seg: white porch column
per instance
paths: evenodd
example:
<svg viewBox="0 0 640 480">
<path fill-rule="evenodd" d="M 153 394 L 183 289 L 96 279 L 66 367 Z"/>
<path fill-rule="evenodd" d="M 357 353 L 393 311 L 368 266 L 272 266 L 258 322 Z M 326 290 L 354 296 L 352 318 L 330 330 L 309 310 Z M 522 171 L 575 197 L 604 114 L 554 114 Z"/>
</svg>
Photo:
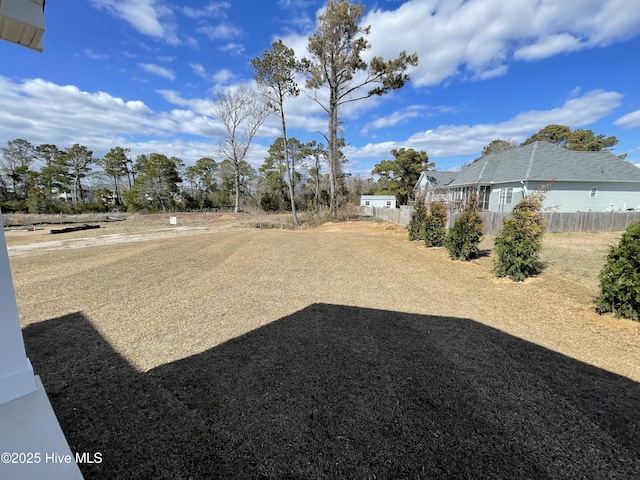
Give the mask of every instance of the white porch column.
<svg viewBox="0 0 640 480">
<path fill-rule="evenodd" d="M 36 391 L 36 383 L 34 373 L 30 362 L 26 355 L 10 268 L 8 255 L 3 227 L 0 237 L 0 405 L 32 392 Z M 0 211 L 0 224 L 2 224 L 2 215 Z"/>
</svg>

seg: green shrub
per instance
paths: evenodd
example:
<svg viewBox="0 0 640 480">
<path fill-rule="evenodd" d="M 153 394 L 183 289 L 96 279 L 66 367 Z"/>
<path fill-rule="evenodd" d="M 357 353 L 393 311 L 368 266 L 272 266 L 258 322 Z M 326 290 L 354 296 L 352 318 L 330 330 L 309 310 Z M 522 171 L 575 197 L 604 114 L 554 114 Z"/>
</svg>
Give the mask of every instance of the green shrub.
<svg viewBox="0 0 640 480">
<path fill-rule="evenodd" d="M 234 199 L 231 194 L 226 191 L 220 190 L 216 190 L 208 195 L 208 200 L 210 201 L 213 208 L 232 208 L 234 205 Z"/>
<path fill-rule="evenodd" d="M 266 192 L 262 195 L 260 201 L 260 205 L 262 209 L 266 212 L 276 212 L 280 210 L 281 204 L 280 195 L 276 193 Z"/>
<path fill-rule="evenodd" d="M 22 212 L 28 212 L 28 206 L 26 200 L 7 200 L 7 201 L 0 203 L 0 207 L 4 213 Z"/>
<path fill-rule="evenodd" d="M 635 222 L 627 228 L 618 245 L 611 247 L 607 257 L 607 262 L 601 271 L 599 276 L 601 293 L 595 301 L 598 313 L 614 312 L 616 316 L 640 321 L 640 222 Z"/>
<path fill-rule="evenodd" d="M 528 197 L 520 201 L 514 208 L 511 217 L 503 219 L 503 228 L 500 234 L 495 238 L 494 249 L 496 256 L 494 263 L 494 272 L 498 278 L 507 276 L 514 281 L 522 281 L 531 276 L 539 274 L 542 268 L 539 258 L 545 226 L 545 221 L 540 212 L 542 202 L 540 198 Z"/>
<path fill-rule="evenodd" d="M 430 203 L 430 211 L 425 220 L 425 232 L 424 239 L 426 247 L 439 247 L 443 245 L 446 236 L 447 212 L 445 204 L 440 201 Z"/>
<path fill-rule="evenodd" d="M 479 244 L 482 238 L 483 221 L 482 217 L 478 214 L 478 200 L 476 195 L 472 194 L 467 203 L 463 211 L 455 221 L 454 225 L 447 234 L 444 241 L 444 245 L 452 259 L 467 261 L 478 256 L 479 248 Z"/>
<path fill-rule="evenodd" d="M 410 241 L 419 240 L 425 240 L 425 221 L 428 214 L 427 211 L 424 197 L 418 197 L 412 216 L 407 228 Z"/>
<path fill-rule="evenodd" d="M 90 203 L 80 202 L 75 205 L 74 209 L 74 213 L 78 214 L 87 213 L 103 213 L 108 211 L 108 207 L 102 203 Z"/>
</svg>

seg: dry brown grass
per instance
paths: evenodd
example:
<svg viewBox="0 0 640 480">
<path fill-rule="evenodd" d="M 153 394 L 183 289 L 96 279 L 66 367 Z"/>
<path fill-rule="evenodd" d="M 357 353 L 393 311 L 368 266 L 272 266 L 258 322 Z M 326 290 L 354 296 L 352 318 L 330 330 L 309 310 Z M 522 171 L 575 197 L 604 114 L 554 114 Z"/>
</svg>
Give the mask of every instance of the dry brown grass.
<svg viewBox="0 0 640 480">
<path fill-rule="evenodd" d="M 256 222 L 287 223 L 285 217 L 218 214 L 183 215 L 170 227 L 168 216 L 139 216 L 101 229 L 52 236 L 43 231 L 6 233 L 14 282 L 29 355 L 44 382 L 74 451 L 104 451 L 104 465 L 84 467 L 85 478 L 366 478 L 369 474 L 384 478 L 492 475 L 504 478 L 554 476 L 576 471 L 579 478 L 599 478 L 612 468 L 623 477 L 637 470 L 637 409 L 640 374 L 640 323 L 596 315 L 590 303 L 597 291 L 597 275 L 609 247 L 620 234 L 551 234 L 544 238 L 543 259 L 547 267 L 539 277 L 518 283 L 492 276 L 491 237 L 484 240 L 485 255 L 473 262 L 452 262 L 445 251 L 408 241 L 406 229 L 380 222 L 327 223 L 314 229 L 256 229 Z"/>
<path fill-rule="evenodd" d="M 178 225 L 170 226 L 169 215 L 132 216 L 125 222 L 103 224 L 104 228 L 53 236 L 44 231 L 6 233 L 19 306 L 24 325 L 81 310 L 105 336 L 107 340 L 142 371 L 206 349 L 318 302 L 468 318 L 640 381 L 640 324 L 594 314 L 590 302 L 597 292 L 597 277 L 609 246 L 618 240 L 620 233 L 586 234 L 552 234 L 545 236 L 542 258 L 547 266 L 541 276 L 521 283 L 495 279 L 491 272 L 492 260 L 490 254 L 470 263 L 452 262 L 443 249 L 430 249 L 406 239 L 406 230 L 387 223 L 369 222 L 329 223 L 314 229 L 292 231 L 254 228 L 255 224 L 286 220 L 286 216 L 233 214 L 178 214 Z M 492 237 L 480 246 L 490 253 Z"/>
</svg>

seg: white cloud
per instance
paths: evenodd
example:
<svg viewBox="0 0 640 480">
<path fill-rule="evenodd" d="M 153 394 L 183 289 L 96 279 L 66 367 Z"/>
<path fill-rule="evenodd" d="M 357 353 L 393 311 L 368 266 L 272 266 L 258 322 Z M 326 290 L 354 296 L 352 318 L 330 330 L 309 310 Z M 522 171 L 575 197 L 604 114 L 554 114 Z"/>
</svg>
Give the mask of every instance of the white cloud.
<svg viewBox="0 0 640 480">
<path fill-rule="evenodd" d="M 3 127 L 0 133 L 0 146 L 15 138 L 25 138 L 33 144 L 53 143 L 62 149 L 76 143 L 87 146 L 97 157 L 101 157 L 113 147 L 120 146 L 130 148 L 132 157 L 144 153 L 157 152 L 181 158 L 188 164 L 204 156 L 217 156 L 216 146 L 226 136 L 222 127 L 212 114 L 212 100 L 203 98 L 186 99 L 173 90 L 160 90 L 156 92 L 166 101 L 177 108 L 154 111 L 141 101 L 127 101 L 104 92 L 89 92 L 70 85 L 64 86 L 40 79 L 32 79 L 16 82 L 0 75 L 0 123 Z M 246 158 L 255 168 L 263 162 L 268 147 L 256 141 Z M 269 143 L 279 134 L 278 123 L 274 116 L 259 133 L 259 137 Z M 314 121 L 297 112 L 291 114 L 291 125 L 300 124 L 310 127 Z"/>
<path fill-rule="evenodd" d="M 171 69 L 154 64 L 142 63 L 138 63 L 138 66 L 143 70 L 149 73 L 171 80 L 175 80 L 175 74 Z"/>
<path fill-rule="evenodd" d="M 243 54 L 245 49 L 243 44 L 235 43 L 231 42 L 219 48 L 220 51 L 229 53 L 233 56 L 239 56 Z"/>
<path fill-rule="evenodd" d="M 305 9 L 313 4 L 313 0 L 278 0 L 278 4 L 280 8 L 287 10 L 296 9 L 300 10 Z"/>
<path fill-rule="evenodd" d="M 212 74 L 206 71 L 203 65 L 199 63 L 195 64 L 189 64 L 195 74 L 200 77 L 204 79 L 217 85 L 227 85 L 233 80 L 238 77 L 231 70 L 227 69 L 222 69 Z"/>
<path fill-rule="evenodd" d="M 521 60 L 530 61 L 544 59 L 560 53 L 564 53 L 584 48 L 580 40 L 571 34 L 566 33 L 562 34 L 554 34 L 543 37 L 537 42 L 520 48 L 515 51 L 514 56 L 515 60 Z"/>
<path fill-rule="evenodd" d="M 114 146 L 130 147 L 133 156 L 144 153 L 157 152 L 181 158 L 187 162 L 215 153 L 215 145 L 223 136 L 222 129 L 211 116 L 211 103 L 204 100 L 183 100 L 174 92 L 159 92 L 176 103 L 182 103 L 185 108 L 155 112 L 141 101 L 126 101 L 104 92 L 91 92 L 83 91 L 74 86 L 62 86 L 40 79 L 30 79 L 17 84 L 0 75 L 0 98 L 3 108 L 0 112 L 0 122 L 3 126 L 0 145 L 15 138 L 25 138 L 33 144 L 53 143 L 62 149 L 78 142 L 93 151 L 95 157 L 100 157 Z M 180 133 L 195 136 L 196 140 L 180 138 Z"/>
<path fill-rule="evenodd" d="M 117 138 L 121 140 L 130 135 L 150 135 L 158 133 L 153 120 L 153 112 L 141 101 L 126 101 L 104 92 L 91 92 L 82 91 L 74 86 L 62 86 L 40 79 L 30 79 L 16 84 L 0 75 L 0 101 L 3 106 L 0 116 L 0 121 L 3 125 L 3 139 L 7 141 L 16 138 L 25 138 L 25 132 L 29 133 L 27 140 L 35 144 L 44 143 L 55 143 L 61 148 L 77 143 L 83 144 L 93 150 L 108 149 L 118 144 L 110 142 Z"/>
<path fill-rule="evenodd" d="M 620 126 L 624 128 L 631 128 L 640 127 L 640 110 L 636 110 L 625 115 L 621 117 L 614 122 L 615 125 Z"/>
<path fill-rule="evenodd" d="M 236 78 L 236 75 L 231 72 L 230 70 L 226 69 L 221 69 L 213 75 L 213 79 L 216 84 L 227 84 L 232 80 Z"/>
<path fill-rule="evenodd" d="M 86 48 L 81 51 L 85 54 L 84 55 L 91 59 L 96 60 L 104 60 L 109 58 L 109 55 L 96 53 L 92 49 Z"/>
<path fill-rule="evenodd" d="M 353 158 L 379 158 L 387 155 L 391 149 L 404 147 L 427 151 L 430 157 L 452 157 L 479 154 L 484 146 L 498 138 L 506 138 L 520 143 L 531 135 L 547 125 L 556 123 L 567 125 L 573 128 L 582 127 L 593 123 L 610 114 L 620 105 L 622 97 L 619 93 L 596 90 L 584 93 L 581 97 L 568 99 L 562 106 L 547 110 L 534 110 L 523 112 L 511 118 L 499 123 L 468 125 L 442 125 L 436 128 L 411 135 L 408 139 L 395 142 L 371 143 L 359 149 L 350 149 L 349 156 Z"/>
<path fill-rule="evenodd" d="M 242 29 L 238 27 L 228 23 L 222 23 L 214 26 L 210 25 L 204 25 L 196 29 L 196 32 L 200 33 L 206 36 L 211 40 L 226 39 L 231 39 L 239 37 L 242 35 Z"/>
<path fill-rule="evenodd" d="M 176 33 L 177 29 L 177 25 L 172 21 L 173 13 L 171 9 L 155 0 L 92 0 L 93 5 L 97 8 L 105 10 L 114 17 L 125 21 L 131 25 L 137 31 L 145 35 L 166 41 L 169 45 L 177 45 L 181 43 Z"/>
<path fill-rule="evenodd" d="M 184 7 L 182 11 L 184 15 L 195 19 L 204 18 L 208 18 L 224 16 L 226 12 L 231 6 L 230 2 L 216 2 L 209 4 L 203 8 L 199 9 L 195 9 L 190 7 Z"/>
<path fill-rule="evenodd" d="M 192 111 L 204 116 L 208 116 L 212 115 L 212 101 L 207 99 L 186 99 L 181 96 L 180 93 L 173 90 L 158 90 L 157 93 L 161 95 L 168 103 L 183 107 L 189 107 Z"/>
<path fill-rule="evenodd" d="M 396 111 L 387 116 L 378 118 L 375 120 L 364 125 L 359 133 L 362 135 L 367 135 L 370 130 L 376 130 L 396 125 L 409 119 L 418 117 L 420 114 L 421 107 L 413 107 L 400 111 Z"/>
<path fill-rule="evenodd" d="M 368 134 L 373 130 L 383 129 L 404 123 L 408 120 L 424 117 L 432 117 L 435 115 L 443 113 L 456 113 L 458 108 L 442 105 L 433 106 L 431 105 L 412 105 L 402 110 L 395 111 L 386 116 L 377 118 L 374 120 L 365 124 L 360 131 L 360 135 L 364 136 Z"/>
<path fill-rule="evenodd" d="M 199 63 L 195 64 L 191 63 L 193 64 L 189 64 L 195 74 L 204 79 L 209 81 L 211 80 L 211 76 L 207 73 L 204 67 L 200 64 Z"/>
<path fill-rule="evenodd" d="M 411 69 L 412 78 L 417 86 L 436 85 L 455 76 L 480 80 L 504 74 L 508 63 L 515 60 L 531 61 L 583 49 L 603 46 L 635 36 L 640 30 L 640 9 L 631 7 L 627 0 L 586 0 L 571 2 L 560 2 L 521 0 L 452 0 L 445 2 L 434 0 L 408 0 L 395 10 L 387 11 L 377 8 L 366 12 L 362 24 L 371 26 L 370 40 L 372 47 L 370 54 L 391 58 L 397 56 L 400 51 L 417 52 L 419 59 L 419 66 Z M 306 37 L 300 36 L 304 46 Z"/>
</svg>

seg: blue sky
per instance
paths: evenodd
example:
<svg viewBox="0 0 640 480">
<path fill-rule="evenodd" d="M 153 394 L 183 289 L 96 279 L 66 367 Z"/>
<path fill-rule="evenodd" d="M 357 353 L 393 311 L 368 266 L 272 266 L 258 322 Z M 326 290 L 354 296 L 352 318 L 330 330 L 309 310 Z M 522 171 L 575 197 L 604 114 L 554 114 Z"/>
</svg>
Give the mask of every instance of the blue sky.
<svg viewBox="0 0 640 480">
<path fill-rule="evenodd" d="M 369 54 L 392 58 L 402 50 L 419 55 L 419 65 L 410 70 L 411 80 L 402 90 L 353 104 L 343 111 L 347 171 L 367 177 L 376 162 L 392 158 L 391 150 L 404 147 L 425 150 L 438 169 L 456 169 L 474 159 L 490 141 L 500 138 L 519 143 L 548 124 L 556 123 L 616 136 L 620 142 L 613 151 L 640 165 L 640 18 L 640 0 L 412 0 L 363 1 L 367 8 L 362 24 L 371 26 Z M 130 147 L 132 155 L 155 152 L 182 158 L 188 166 L 204 155 L 221 161 L 216 147 L 224 136 L 211 108 L 217 94 L 232 86 L 253 82 L 249 62 L 279 38 L 303 57 L 318 14 L 326 3 L 312 0 L 235 1 L 231 2 L 151 0 L 78 0 L 74 2 L 46 2 L 44 54 L 0 41 L 0 144 L 21 137 L 34 144 L 53 143 L 63 148 L 79 142 L 100 157 L 114 146 Z M 318 132 L 326 130 L 326 115 L 303 94 L 286 105 L 290 134 L 301 140 L 323 140 Z M 269 146 L 279 134 L 277 118 L 271 118 L 261 129 L 247 160 L 258 168 Z"/>
</svg>

